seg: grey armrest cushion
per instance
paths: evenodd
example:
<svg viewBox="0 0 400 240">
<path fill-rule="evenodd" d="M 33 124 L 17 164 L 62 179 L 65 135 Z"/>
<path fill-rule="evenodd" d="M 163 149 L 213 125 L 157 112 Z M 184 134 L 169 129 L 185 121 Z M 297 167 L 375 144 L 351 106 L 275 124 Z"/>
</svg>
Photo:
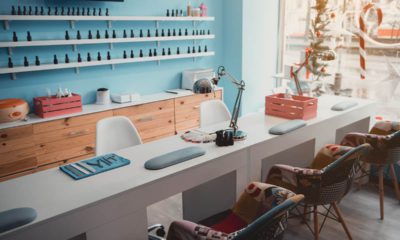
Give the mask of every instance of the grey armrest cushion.
<svg viewBox="0 0 400 240">
<path fill-rule="evenodd" d="M 35 220 L 37 216 L 35 209 L 29 208 L 15 208 L 17 209 L 13 209 L 5 211 L 0 213 L 0 233 L 2 233 L 13 229 L 27 224 Z"/>
<path fill-rule="evenodd" d="M 290 132 L 305 126 L 308 124 L 303 120 L 292 120 L 281 124 L 279 124 L 273 127 L 269 130 L 269 133 L 275 135 L 282 135 Z"/>
<path fill-rule="evenodd" d="M 332 106 L 331 110 L 336 111 L 343 111 L 349 109 L 358 105 L 358 103 L 354 101 L 345 101 L 341 102 Z"/>
<path fill-rule="evenodd" d="M 153 158 L 149 160 L 145 163 L 145 168 L 149 170 L 157 170 L 161 169 L 180 163 L 196 158 L 205 154 L 206 152 L 205 150 L 199 147 L 190 147 L 182 149 L 172 152 Z"/>
</svg>

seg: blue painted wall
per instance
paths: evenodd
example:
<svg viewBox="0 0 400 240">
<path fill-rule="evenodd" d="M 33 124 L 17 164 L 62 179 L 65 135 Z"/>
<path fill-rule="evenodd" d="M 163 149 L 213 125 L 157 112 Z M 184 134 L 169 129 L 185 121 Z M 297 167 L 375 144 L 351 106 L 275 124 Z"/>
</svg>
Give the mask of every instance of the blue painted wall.
<svg viewBox="0 0 400 240">
<path fill-rule="evenodd" d="M 76 74 L 73 69 L 58 70 L 39 72 L 17 74 L 17 80 L 13 81 L 8 75 L 0 75 L 0 98 L 22 98 L 31 103 L 33 97 L 46 95 L 46 88 L 50 88 L 54 93 L 58 87 L 67 88 L 83 96 L 84 103 L 91 103 L 95 101 L 95 89 L 102 87 L 107 87 L 113 92 L 138 92 L 144 95 L 180 87 L 181 72 L 186 69 L 209 67 L 215 67 L 222 63 L 223 50 L 222 46 L 223 40 L 223 33 L 222 26 L 223 0 L 203 0 L 209 8 L 209 15 L 217 17 L 215 22 L 204 22 L 199 25 L 198 29 L 209 29 L 218 37 L 214 40 L 203 40 L 199 44 L 203 46 L 207 44 L 209 51 L 217 51 L 215 57 L 197 59 L 196 63 L 191 59 L 173 60 L 161 62 L 159 67 L 156 62 L 117 65 L 115 70 L 111 70 L 110 66 L 89 67 L 80 69 L 80 74 Z M 103 15 L 105 8 L 109 8 L 111 15 L 132 16 L 141 16 L 145 15 L 154 16 L 164 15 L 167 9 L 186 9 L 187 1 L 179 0 L 126 0 L 122 3 L 85 1 L 79 0 L 73 1 L 27 0 L 0 1 L 0 14 L 10 14 L 11 6 L 16 5 L 48 6 L 52 7 L 59 6 L 74 6 L 103 8 Z M 123 44 L 114 44 L 114 48 L 110 50 L 107 44 L 93 45 L 80 45 L 77 52 L 73 52 L 71 46 L 38 47 L 24 48 L 14 48 L 12 57 L 15 65 L 23 65 L 23 56 L 27 56 L 33 66 L 35 56 L 39 56 L 42 64 L 53 61 L 53 54 L 57 55 L 60 62 L 64 62 L 64 54 L 68 54 L 71 61 L 76 61 L 77 53 L 80 52 L 85 61 L 87 52 L 91 53 L 92 59 L 96 59 L 97 52 L 101 52 L 102 57 L 106 58 L 106 52 L 110 51 L 113 58 L 122 57 L 124 50 L 134 49 L 136 56 L 139 52 L 142 48 L 147 55 L 148 49 L 157 47 L 155 43 L 125 43 Z M 69 31 L 71 37 L 76 37 L 76 31 L 80 30 L 83 38 L 87 36 L 88 29 L 95 35 L 95 30 L 100 30 L 102 36 L 107 28 L 106 22 L 77 22 L 75 29 L 71 29 L 68 22 L 16 22 L 10 22 L 10 29 L 6 31 L 1 27 L 0 32 L 0 41 L 11 40 L 13 31 L 17 32 L 19 40 L 26 40 L 26 31 L 30 31 L 33 39 L 64 39 L 65 31 Z M 155 30 L 155 22 L 113 22 L 112 29 L 116 29 L 118 35 L 122 36 L 123 29 L 134 29 L 136 36 L 142 28 L 145 33 L 151 28 L 153 35 Z M 178 46 L 185 53 L 188 47 L 193 45 L 192 41 L 161 43 L 161 48 L 171 47 L 175 51 Z M 171 28 L 194 29 L 191 21 L 181 23 L 160 23 L 160 28 L 166 29 Z M 0 67 L 7 67 L 8 54 L 6 49 L 0 49 Z M 193 5 L 199 5 L 202 1 L 191 1 Z"/>
</svg>

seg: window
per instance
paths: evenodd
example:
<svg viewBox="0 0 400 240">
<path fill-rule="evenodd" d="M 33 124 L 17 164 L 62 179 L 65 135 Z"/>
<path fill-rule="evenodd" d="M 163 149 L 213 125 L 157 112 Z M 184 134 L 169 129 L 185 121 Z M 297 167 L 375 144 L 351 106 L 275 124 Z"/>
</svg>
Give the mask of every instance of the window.
<svg viewBox="0 0 400 240">
<path fill-rule="evenodd" d="M 336 36 L 325 39 L 324 45 L 335 48 L 336 60 L 330 62 L 327 71 L 331 76 L 324 78 L 323 90 L 331 94 L 340 93 L 335 88 L 335 76 L 337 76 L 336 84 L 341 82 L 340 94 L 377 100 L 380 106 L 378 115 L 386 119 L 400 119 L 400 0 L 373 0 L 383 11 L 383 23 L 378 26 L 377 14 L 372 10 L 367 17 L 366 23 L 369 39 L 366 44 L 366 80 L 360 80 L 359 39 L 356 34 L 359 28 L 358 17 L 364 6 L 371 1 L 357 0 L 328 0 L 329 6 L 335 13 L 331 25 L 331 29 L 339 29 L 347 31 L 337 31 Z M 315 5 L 315 0 L 284 0 L 281 8 L 284 12 L 283 19 L 283 33 L 284 43 L 282 47 L 282 62 L 283 66 L 300 62 L 300 54 L 309 46 L 308 33 L 309 25 L 316 11 L 311 8 Z M 337 73 L 342 75 L 343 80 L 339 81 Z"/>
</svg>

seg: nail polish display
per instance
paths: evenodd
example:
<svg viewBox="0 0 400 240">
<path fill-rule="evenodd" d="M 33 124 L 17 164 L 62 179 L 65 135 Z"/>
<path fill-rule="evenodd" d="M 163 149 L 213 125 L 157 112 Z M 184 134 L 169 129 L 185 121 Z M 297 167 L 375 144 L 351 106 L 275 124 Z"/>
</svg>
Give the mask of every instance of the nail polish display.
<svg viewBox="0 0 400 240">
<path fill-rule="evenodd" d="M 18 38 L 16 32 L 13 32 L 13 41 L 16 42 L 18 41 Z"/>
<path fill-rule="evenodd" d="M 111 60 L 111 56 L 109 50 L 107 53 L 107 60 Z"/>
<path fill-rule="evenodd" d="M 36 66 L 40 66 L 40 61 L 38 56 L 36 56 L 35 59 L 35 64 Z"/>
<path fill-rule="evenodd" d="M 89 30 L 88 35 L 88 39 L 92 39 L 92 35 L 91 30 Z"/>
<path fill-rule="evenodd" d="M 87 53 L 87 61 L 90 62 L 91 61 L 91 57 L 90 53 Z"/>
<path fill-rule="evenodd" d="M 29 30 L 28 32 L 27 30 L 27 41 L 32 41 L 32 37 Z"/>
<path fill-rule="evenodd" d="M 80 40 L 81 40 L 81 35 L 79 29 L 77 32 L 77 39 Z"/>
<path fill-rule="evenodd" d="M 134 58 L 134 53 L 132 49 L 130 53 L 130 58 Z"/>
<path fill-rule="evenodd" d="M 65 54 L 65 63 L 70 63 L 70 61 L 68 55 L 69 54 Z"/>
<path fill-rule="evenodd" d="M 24 60 L 24 66 L 27 67 L 29 66 L 29 63 L 27 58 L 25 55 Z"/>
<path fill-rule="evenodd" d="M 70 40 L 70 37 L 68 31 L 65 31 L 65 40 Z"/>
<path fill-rule="evenodd" d="M 81 54 L 79 52 L 78 55 L 78 62 L 82 62 Z"/>
<path fill-rule="evenodd" d="M 125 50 L 124 50 L 123 54 L 123 58 L 126 59 L 127 58 L 127 54 Z"/>
<path fill-rule="evenodd" d="M 9 68 L 13 68 L 13 63 L 11 57 L 9 57 L 8 60 L 8 66 Z"/>
<path fill-rule="evenodd" d="M 101 61 L 102 60 L 100 52 L 98 52 L 97 59 L 99 61 Z"/>
<path fill-rule="evenodd" d="M 58 60 L 56 55 L 54 55 L 53 63 L 56 64 L 58 64 Z"/>
</svg>

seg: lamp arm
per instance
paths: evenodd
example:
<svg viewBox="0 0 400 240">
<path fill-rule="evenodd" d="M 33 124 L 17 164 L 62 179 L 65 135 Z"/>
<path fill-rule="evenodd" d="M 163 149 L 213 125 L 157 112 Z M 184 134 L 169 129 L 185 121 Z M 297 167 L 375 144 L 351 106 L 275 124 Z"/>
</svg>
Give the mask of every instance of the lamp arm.
<svg viewBox="0 0 400 240">
<path fill-rule="evenodd" d="M 244 89 L 245 88 L 240 88 L 239 87 L 237 96 L 233 110 L 232 116 L 231 118 L 230 127 L 234 129 L 234 135 L 238 129 L 238 124 L 237 126 L 238 118 L 240 113 L 242 97 Z"/>
</svg>

